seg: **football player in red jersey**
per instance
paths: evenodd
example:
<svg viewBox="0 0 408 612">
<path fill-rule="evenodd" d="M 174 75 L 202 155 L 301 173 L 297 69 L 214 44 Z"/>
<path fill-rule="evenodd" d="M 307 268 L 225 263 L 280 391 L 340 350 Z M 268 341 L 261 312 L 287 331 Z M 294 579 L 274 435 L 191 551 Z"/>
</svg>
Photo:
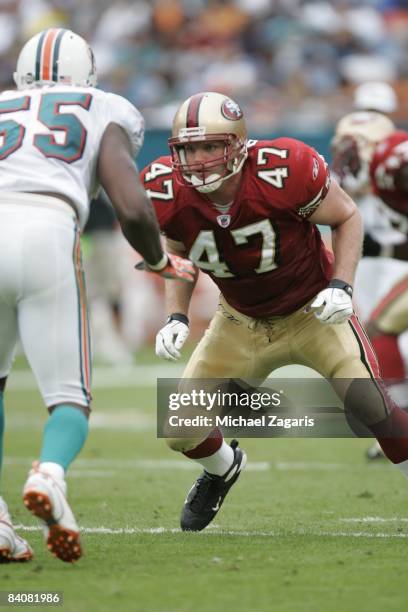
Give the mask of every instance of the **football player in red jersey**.
<svg viewBox="0 0 408 612">
<path fill-rule="evenodd" d="M 407 261 L 408 257 L 408 242 L 407 238 L 408 226 L 408 132 L 397 130 L 390 120 L 378 113 L 359 113 L 346 114 L 337 125 L 333 146 L 334 165 L 347 191 L 355 184 L 360 191 L 368 191 L 381 198 L 384 216 L 388 216 L 392 224 L 392 232 L 398 229 L 401 236 L 396 244 L 388 243 L 382 245 L 369 236 L 364 239 L 364 254 L 371 256 L 385 256 Z M 390 271 L 394 279 L 392 284 L 388 283 L 388 289 L 371 312 L 367 328 L 378 357 L 382 376 L 398 384 L 392 385 L 393 392 L 398 394 L 398 399 L 406 406 L 406 387 L 403 383 L 405 376 L 405 366 L 400 347 L 401 337 L 408 329 L 408 276 L 401 266 L 396 266 L 394 274 Z M 369 459 L 383 456 L 379 448 L 374 445 L 368 452 Z M 382 279 L 377 277 L 376 284 L 380 286 Z"/>
<path fill-rule="evenodd" d="M 379 143 L 375 149 L 370 165 L 370 177 L 374 192 L 392 209 L 408 217 L 408 132 L 401 130 L 395 130 L 390 136 Z"/>
<path fill-rule="evenodd" d="M 197 268 L 210 275 L 221 291 L 220 304 L 207 331 L 197 346 L 184 371 L 183 379 L 240 378 L 262 380 L 278 367 L 295 363 L 311 367 L 332 381 L 338 393 L 365 414 L 365 423 L 380 440 L 388 457 L 408 474 L 408 417 L 381 392 L 379 385 L 368 382 L 379 377 L 376 357 L 352 309 L 352 284 L 361 249 L 362 231 L 360 215 L 354 203 L 330 176 L 327 164 L 317 152 L 302 142 L 288 138 L 248 142 L 242 110 L 233 100 L 219 93 L 206 92 L 194 95 L 182 104 L 174 119 L 172 137 L 169 141 L 171 155 L 157 159 L 141 172 L 145 187 L 155 207 L 161 228 L 173 253 L 188 255 Z M 228 447 L 218 429 L 190 439 L 178 438 L 167 439 L 171 448 L 200 463 L 205 469 L 190 491 L 182 511 L 181 526 L 183 530 L 200 531 L 213 519 L 245 464 L 247 458 L 235 441 Z M 157 335 L 156 355 L 172 360 L 177 359 L 188 334 L 188 309 L 193 287 L 174 282 L 166 287 L 167 322 Z M 365 379 L 370 386 L 369 401 L 350 393 L 352 379 Z M 332 226 L 334 256 L 325 248 L 316 223 Z M 406 438 L 392 439 L 396 424 L 406 432 Z"/>
<path fill-rule="evenodd" d="M 396 130 L 376 146 L 370 164 L 370 178 L 373 191 L 394 211 L 408 218 L 408 131 Z M 380 365 L 384 360 L 384 369 L 390 362 L 390 350 L 389 346 L 396 342 L 398 336 L 408 329 L 408 277 L 406 276 L 393 286 L 391 290 L 381 301 L 373 312 L 368 327 L 371 335 L 376 343 L 380 358 Z M 394 254 L 401 259 L 408 260 L 408 242 L 399 245 L 399 250 Z M 396 376 L 394 371 L 390 373 L 396 378 L 404 378 L 404 366 L 400 357 L 400 366 Z"/>
<path fill-rule="evenodd" d="M 408 329 L 408 276 L 404 276 L 395 283 L 387 294 L 380 301 L 372 312 L 367 328 L 377 352 L 380 365 L 385 378 L 389 377 L 395 381 L 394 389 L 401 394 L 402 405 L 407 406 L 407 384 L 405 380 L 406 373 L 404 359 L 400 349 L 400 338 Z M 370 165 L 370 178 L 373 191 L 382 201 L 394 211 L 407 219 L 408 215 L 408 132 L 401 130 L 396 130 L 390 136 L 379 143 L 375 149 Z M 399 259 L 408 260 L 408 239 L 401 244 L 393 247 L 393 255 Z M 408 232 L 408 223 L 404 230 Z"/>
</svg>

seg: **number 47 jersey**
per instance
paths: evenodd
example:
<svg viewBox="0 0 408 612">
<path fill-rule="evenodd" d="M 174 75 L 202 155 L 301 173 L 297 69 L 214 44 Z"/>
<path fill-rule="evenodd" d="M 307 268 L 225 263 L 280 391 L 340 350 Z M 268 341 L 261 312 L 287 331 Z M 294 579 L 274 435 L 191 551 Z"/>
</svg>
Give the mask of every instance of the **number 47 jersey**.
<svg viewBox="0 0 408 612">
<path fill-rule="evenodd" d="M 162 157 L 143 170 L 142 176 L 146 190 L 154 205 L 162 231 L 177 246 L 184 249 L 192 261 L 213 279 L 230 305 L 246 315 L 257 318 L 288 314 L 300 308 L 326 286 L 331 277 L 332 257 L 323 244 L 318 228 L 308 220 L 326 196 L 330 183 L 329 171 L 322 157 L 303 142 L 288 138 L 250 142 L 248 146 L 248 157 L 243 166 L 241 180 L 236 197 L 229 207 L 215 206 L 209 198 L 190 187 L 178 184 L 173 175 L 170 156 Z"/>
<path fill-rule="evenodd" d="M 44 192 L 60 194 L 70 199 L 76 208 L 81 227 L 85 225 L 89 212 L 89 200 L 96 194 L 99 187 L 96 174 L 100 143 L 106 128 L 110 123 L 115 123 L 122 127 L 129 137 L 133 154 L 137 154 L 143 142 L 144 128 L 143 118 L 137 109 L 122 97 L 93 88 L 56 85 L 56 86 L 14 91 L 6 91 L 0 94 L 0 193 L 11 192 Z"/>
</svg>

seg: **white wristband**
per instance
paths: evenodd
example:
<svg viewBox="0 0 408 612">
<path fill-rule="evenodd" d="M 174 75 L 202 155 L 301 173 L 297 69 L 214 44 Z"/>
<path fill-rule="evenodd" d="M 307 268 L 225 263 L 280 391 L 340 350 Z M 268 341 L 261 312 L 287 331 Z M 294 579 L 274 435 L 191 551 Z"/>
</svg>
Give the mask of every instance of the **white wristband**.
<svg viewBox="0 0 408 612">
<path fill-rule="evenodd" d="M 154 271 L 159 271 L 166 267 L 168 264 L 168 255 L 164 252 L 163 256 L 158 263 L 153 265 L 146 262 L 146 264 L 148 268 Z"/>
</svg>

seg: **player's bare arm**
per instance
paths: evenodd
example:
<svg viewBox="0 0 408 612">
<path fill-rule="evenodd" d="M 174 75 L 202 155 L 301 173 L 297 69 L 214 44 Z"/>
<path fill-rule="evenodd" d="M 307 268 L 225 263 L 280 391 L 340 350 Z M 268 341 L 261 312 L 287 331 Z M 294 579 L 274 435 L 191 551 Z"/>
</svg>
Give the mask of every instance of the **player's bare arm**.
<svg viewBox="0 0 408 612">
<path fill-rule="evenodd" d="M 316 224 L 327 225 L 332 228 L 332 246 L 335 260 L 331 280 L 327 288 L 319 292 L 312 304 L 306 308 L 306 312 L 311 309 L 315 311 L 315 316 L 324 324 L 342 324 L 353 314 L 352 295 L 353 290 L 352 286 L 358 262 L 360 258 L 363 235 L 362 222 L 360 214 L 352 199 L 345 193 L 337 183 L 333 181 L 325 198 L 316 212 L 311 215 L 310 221 Z"/>
<path fill-rule="evenodd" d="M 331 185 L 326 197 L 318 209 L 310 218 L 311 223 L 331 226 L 332 232 L 332 244 L 335 260 L 333 274 L 333 278 L 340 279 L 351 285 L 353 284 L 356 268 L 361 255 L 363 232 L 361 216 L 354 202 L 341 188 L 336 181 L 332 181 Z"/>
<path fill-rule="evenodd" d="M 165 309 L 168 316 L 174 313 L 181 313 L 187 317 L 191 299 L 198 277 L 199 269 L 195 267 L 195 279 L 193 283 L 175 282 L 170 282 L 166 281 L 165 286 Z M 188 254 L 182 244 L 170 239 L 166 239 L 166 251 L 170 254 L 176 255 L 183 258 L 187 258 Z"/>
<path fill-rule="evenodd" d="M 143 257 L 146 261 L 153 265 L 158 264 L 163 257 L 163 250 L 160 243 L 158 223 L 152 206 L 141 184 L 131 153 L 129 139 L 121 127 L 112 123 L 107 128 L 102 139 L 98 163 L 98 173 L 100 181 L 108 194 L 114 207 L 123 232 L 129 242 Z"/>
</svg>

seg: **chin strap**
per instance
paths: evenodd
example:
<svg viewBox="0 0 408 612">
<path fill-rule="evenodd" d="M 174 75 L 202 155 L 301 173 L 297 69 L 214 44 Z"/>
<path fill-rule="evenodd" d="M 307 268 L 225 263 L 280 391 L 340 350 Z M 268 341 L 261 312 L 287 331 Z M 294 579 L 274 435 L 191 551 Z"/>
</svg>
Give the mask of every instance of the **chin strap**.
<svg viewBox="0 0 408 612">
<path fill-rule="evenodd" d="M 216 190 L 221 186 L 223 182 L 223 178 L 222 178 L 217 174 L 213 174 L 208 177 L 208 183 L 204 183 L 199 179 L 192 174 L 191 179 L 192 186 L 196 189 L 201 193 L 210 193 Z"/>
<path fill-rule="evenodd" d="M 220 176 L 219 174 L 213 174 L 208 176 L 205 183 L 200 179 L 194 175 L 192 175 L 188 178 L 184 176 L 184 180 L 191 184 L 191 186 L 201 193 L 210 193 L 220 188 L 223 182 L 241 171 L 244 163 L 248 156 L 248 152 L 246 148 L 241 152 L 241 158 L 237 157 L 232 161 L 228 162 L 228 167 L 229 173 L 224 176 Z"/>
</svg>

